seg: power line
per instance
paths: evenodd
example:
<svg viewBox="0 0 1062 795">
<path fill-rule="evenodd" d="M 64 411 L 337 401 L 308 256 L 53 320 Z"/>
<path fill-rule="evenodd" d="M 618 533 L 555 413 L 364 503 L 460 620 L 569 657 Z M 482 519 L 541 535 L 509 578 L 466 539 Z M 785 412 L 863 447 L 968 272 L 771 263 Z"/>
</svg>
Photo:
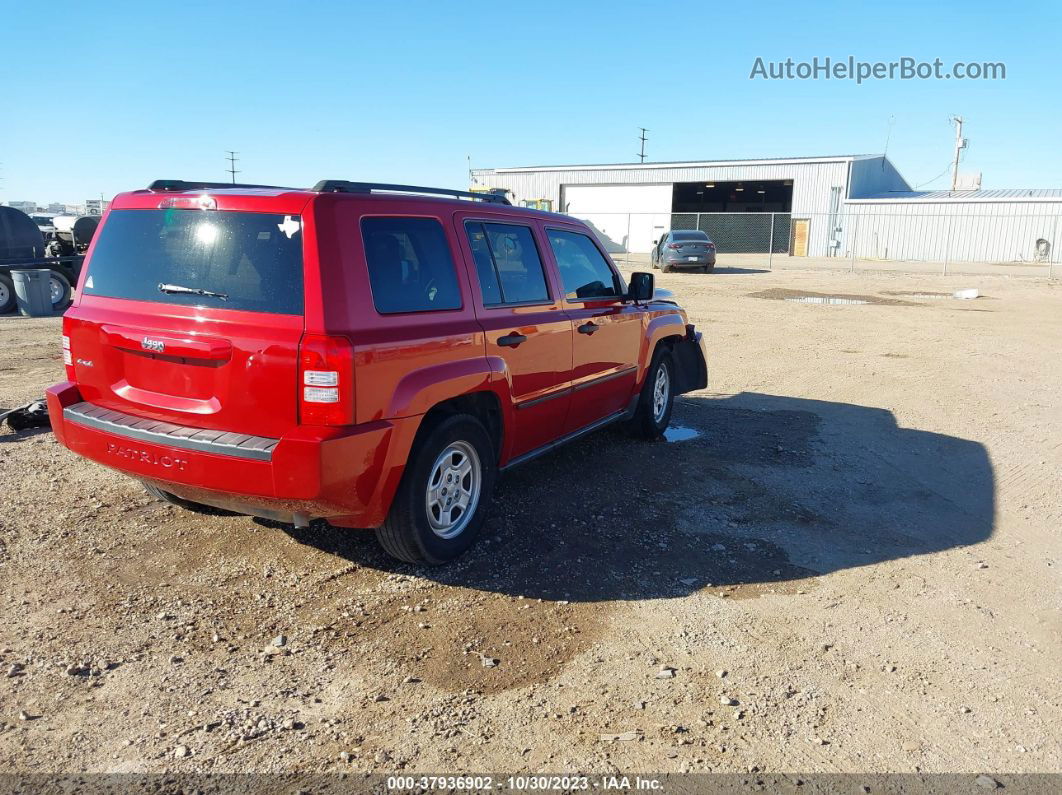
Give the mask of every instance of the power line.
<svg viewBox="0 0 1062 795">
<path fill-rule="evenodd" d="M 949 161 L 948 165 L 946 166 L 944 170 L 937 175 L 931 179 L 914 187 L 913 189 L 917 190 L 921 188 L 934 182 L 939 179 L 950 171 L 952 167 L 952 163 Z"/>
<path fill-rule="evenodd" d="M 238 151 L 228 150 L 227 158 L 230 162 L 230 166 L 228 170 L 231 175 L 231 180 L 234 185 L 236 182 L 236 174 L 241 173 L 239 170 L 235 169 L 235 165 L 238 160 Z"/>
<path fill-rule="evenodd" d="M 951 191 L 957 190 L 958 174 L 958 166 L 963 159 L 962 154 L 968 146 L 968 140 L 962 137 L 962 127 L 965 120 L 961 116 L 950 117 L 949 122 L 956 125 L 956 134 L 953 159 L 949 162 L 945 169 L 933 178 L 914 187 L 917 190 L 934 182 L 944 176 L 950 171 L 952 175 Z"/>
</svg>

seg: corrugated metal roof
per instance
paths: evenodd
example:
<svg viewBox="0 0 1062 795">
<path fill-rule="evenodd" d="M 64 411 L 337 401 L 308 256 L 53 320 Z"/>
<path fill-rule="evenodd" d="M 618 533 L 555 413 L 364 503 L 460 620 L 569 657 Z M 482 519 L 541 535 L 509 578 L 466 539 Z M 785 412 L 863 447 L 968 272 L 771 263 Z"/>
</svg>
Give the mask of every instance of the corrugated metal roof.
<svg viewBox="0 0 1062 795">
<path fill-rule="evenodd" d="M 881 157 L 883 155 L 865 154 L 851 154 L 847 155 L 744 159 L 692 161 L 662 161 L 639 163 L 594 164 L 570 165 L 550 165 L 480 169 L 472 169 L 473 173 L 480 174 L 534 171 L 559 171 L 613 169 L 642 169 L 688 167 L 704 167 L 736 165 L 821 163 L 836 162 Z"/>
<path fill-rule="evenodd" d="M 953 191 L 902 191 L 874 194 L 853 199 L 849 201 L 913 201 L 936 202 L 993 201 L 1062 201 L 1062 189 L 990 189 L 988 190 Z"/>
</svg>

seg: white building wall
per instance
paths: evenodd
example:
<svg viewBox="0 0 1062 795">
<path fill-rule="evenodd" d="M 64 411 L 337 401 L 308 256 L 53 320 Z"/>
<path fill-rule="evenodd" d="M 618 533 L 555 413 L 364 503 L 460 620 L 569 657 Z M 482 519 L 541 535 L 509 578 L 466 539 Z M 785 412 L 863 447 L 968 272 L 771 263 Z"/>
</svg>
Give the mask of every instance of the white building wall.
<svg viewBox="0 0 1062 795">
<path fill-rule="evenodd" d="M 526 199 L 550 199 L 556 211 L 572 213 L 574 208 L 569 207 L 572 186 L 593 185 L 640 185 L 669 186 L 677 182 L 793 180 L 792 217 L 798 218 L 829 214 L 831 188 L 840 187 L 842 198 L 849 196 L 849 173 L 851 164 L 861 158 L 845 157 L 763 161 L 716 161 L 699 163 L 647 164 L 624 164 L 608 166 L 543 167 L 473 170 L 474 187 L 495 187 L 509 190 L 515 205 Z M 810 225 L 809 256 L 827 256 L 829 230 L 827 224 L 814 222 Z M 651 224 L 644 221 L 639 224 L 649 229 Z M 592 208 L 586 207 L 582 212 L 591 212 Z"/>
<path fill-rule="evenodd" d="M 1029 262 L 1037 260 L 1036 244 L 1040 238 L 1049 242 L 1051 262 L 1062 262 L 1062 201 L 948 201 L 886 200 L 847 201 L 846 246 L 859 258 L 918 261 Z"/>
<path fill-rule="evenodd" d="M 671 218 L 672 184 L 657 185 L 568 185 L 563 187 L 564 202 L 568 213 L 590 224 L 610 253 L 630 252 L 648 252 L 661 233 L 653 230 L 669 229 Z"/>
</svg>

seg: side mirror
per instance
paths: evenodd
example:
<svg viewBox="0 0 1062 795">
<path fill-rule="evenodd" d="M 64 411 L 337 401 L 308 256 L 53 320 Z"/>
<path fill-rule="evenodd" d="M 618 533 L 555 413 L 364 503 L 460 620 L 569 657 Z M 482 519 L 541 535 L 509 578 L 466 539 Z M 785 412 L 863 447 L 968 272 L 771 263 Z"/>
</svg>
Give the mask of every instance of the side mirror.
<svg viewBox="0 0 1062 795">
<path fill-rule="evenodd" d="M 627 298 L 633 301 L 648 301 L 652 299 L 654 292 L 654 274 L 647 272 L 635 272 L 631 274 Z"/>
<path fill-rule="evenodd" d="M 658 244 L 659 243 L 659 239 L 655 239 L 652 241 L 654 245 Z"/>
</svg>

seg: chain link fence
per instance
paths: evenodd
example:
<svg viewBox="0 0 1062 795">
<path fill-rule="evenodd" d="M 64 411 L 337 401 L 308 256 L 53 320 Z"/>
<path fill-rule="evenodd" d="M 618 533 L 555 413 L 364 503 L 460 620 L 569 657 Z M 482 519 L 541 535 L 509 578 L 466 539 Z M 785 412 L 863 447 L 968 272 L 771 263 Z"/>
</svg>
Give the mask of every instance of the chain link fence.
<svg viewBox="0 0 1062 795">
<path fill-rule="evenodd" d="M 855 205 L 837 213 L 807 214 L 777 213 L 578 213 L 572 215 L 589 224 L 614 259 L 632 268 L 649 266 L 651 251 L 670 230 L 702 230 L 717 246 L 716 269 L 834 269 L 936 273 L 991 273 L 1056 277 L 1062 273 L 1062 207 L 1052 213 L 1036 208 L 1023 212 L 1021 206 L 1008 206 L 1006 215 L 996 208 L 974 207 L 961 213 L 908 212 L 917 208 L 887 209 Z"/>
</svg>

